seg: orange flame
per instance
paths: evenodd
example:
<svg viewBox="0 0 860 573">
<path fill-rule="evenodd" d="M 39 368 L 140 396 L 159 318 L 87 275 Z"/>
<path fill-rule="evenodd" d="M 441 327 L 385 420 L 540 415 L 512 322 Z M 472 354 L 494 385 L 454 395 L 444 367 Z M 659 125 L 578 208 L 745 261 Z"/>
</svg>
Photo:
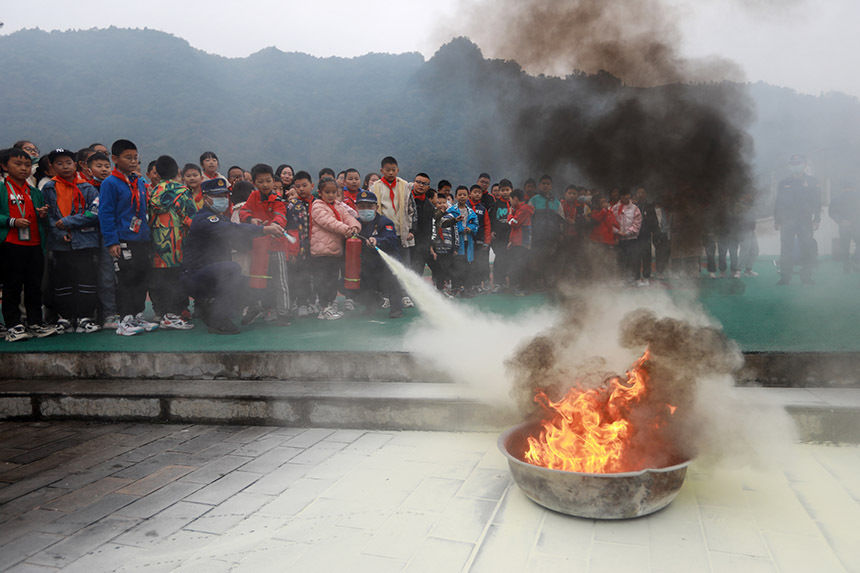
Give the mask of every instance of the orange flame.
<svg viewBox="0 0 860 573">
<path fill-rule="evenodd" d="M 647 391 L 649 378 L 645 364 L 651 355 L 647 349 L 643 355 L 626 374 L 626 380 L 616 377 L 610 380 L 607 386 L 587 390 L 572 388 L 559 402 L 553 402 L 541 389 L 536 393 L 535 400 L 551 413 L 551 417 L 541 422 L 542 429 L 538 438 L 528 437 L 529 446 L 525 454 L 525 461 L 539 466 L 568 471 L 590 473 L 616 473 L 636 469 L 625 466 L 625 452 L 635 429 L 628 416 L 632 407 L 641 400 Z M 673 414 L 676 407 L 666 404 Z"/>
</svg>

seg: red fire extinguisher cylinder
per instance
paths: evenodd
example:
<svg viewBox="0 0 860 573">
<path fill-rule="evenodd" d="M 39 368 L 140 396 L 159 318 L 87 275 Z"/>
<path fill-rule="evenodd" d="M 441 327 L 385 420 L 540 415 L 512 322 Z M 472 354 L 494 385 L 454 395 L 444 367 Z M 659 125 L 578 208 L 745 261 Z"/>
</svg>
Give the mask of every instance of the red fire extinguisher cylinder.
<svg viewBox="0 0 860 573">
<path fill-rule="evenodd" d="M 361 257 L 362 241 L 354 236 L 346 240 L 345 249 L 344 287 L 346 290 L 360 290 Z"/>
</svg>

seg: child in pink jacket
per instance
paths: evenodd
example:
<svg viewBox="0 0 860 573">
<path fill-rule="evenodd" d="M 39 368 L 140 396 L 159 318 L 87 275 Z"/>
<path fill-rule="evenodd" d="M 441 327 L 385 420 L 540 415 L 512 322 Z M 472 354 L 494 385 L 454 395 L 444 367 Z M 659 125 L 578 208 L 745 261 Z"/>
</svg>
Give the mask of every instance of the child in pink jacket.
<svg viewBox="0 0 860 573">
<path fill-rule="evenodd" d="M 342 318 L 343 314 L 337 308 L 335 301 L 338 290 L 338 280 L 343 263 L 345 239 L 359 232 L 360 224 L 350 213 L 346 205 L 337 200 L 337 184 L 333 177 L 324 177 L 320 179 L 318 188 L 321 199 L 314 200 L 310 212 L 310 243 L 311 265 L 313 269 L 314 283 L 322 310 L 317 319 L 334 320 Z"/>
</svg>

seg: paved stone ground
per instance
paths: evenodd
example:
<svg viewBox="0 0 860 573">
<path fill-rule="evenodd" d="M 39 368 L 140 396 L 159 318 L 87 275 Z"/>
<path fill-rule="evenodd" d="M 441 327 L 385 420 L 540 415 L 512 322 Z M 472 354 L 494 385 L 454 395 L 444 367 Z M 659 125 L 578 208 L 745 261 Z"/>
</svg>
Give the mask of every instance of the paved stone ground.
<svg viewBox="0 0 860 573">
<path fill-rule="evenodd" d="M 54 571 L 263 571 L 462 571 L 732 571 L 860 571 L 860 447 L 798 445 L 780 470 L 704 472 L 693 465 L 679 497 L 667 509 L 649 517 L 619 522 L 601 522 L 572 518 L 548 511 L 530 502 L 510 480 L 504 459 L 495 449 L 496 434 L 367 431 L 232 426 L 2 422 L 0 430 L 0 570 L 20 572 Z"/>
</svg>

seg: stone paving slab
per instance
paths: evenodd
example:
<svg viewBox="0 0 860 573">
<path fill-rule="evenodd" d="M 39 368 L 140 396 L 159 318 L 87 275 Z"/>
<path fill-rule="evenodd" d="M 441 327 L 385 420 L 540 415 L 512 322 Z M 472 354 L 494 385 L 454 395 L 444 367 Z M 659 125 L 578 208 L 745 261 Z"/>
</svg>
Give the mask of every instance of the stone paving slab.
<svg viewBox="0 0 860 573">
<path fill-rule="evenodd" d="M 645 518 L 617 521 L 579 519 L 552 512 L 533 503 L 512 483 L 504 457 L 496 450 L 496 433 L 369 431 L 349 429 L 176 425 L 0 422 L 0 435 L 12 468 L 0 473 L 0 557 L 0 571 L 230 571 L 417 571 L 450 572 L 589 571 L 636 572 L 860 571 L 860 549 L 857 534 L 860 517 L 860 446 L 788 445 L 790 455 L 774 467 L 703 467 L 694 462 L 679 496 L 668 508 Z M 80 454 L 91 444 L 102 445 L 106 436 L 130 446 L 106 460 Z M 52 457 L 58 464 L 34 474 L 26 469 Z"/>
</svg>

